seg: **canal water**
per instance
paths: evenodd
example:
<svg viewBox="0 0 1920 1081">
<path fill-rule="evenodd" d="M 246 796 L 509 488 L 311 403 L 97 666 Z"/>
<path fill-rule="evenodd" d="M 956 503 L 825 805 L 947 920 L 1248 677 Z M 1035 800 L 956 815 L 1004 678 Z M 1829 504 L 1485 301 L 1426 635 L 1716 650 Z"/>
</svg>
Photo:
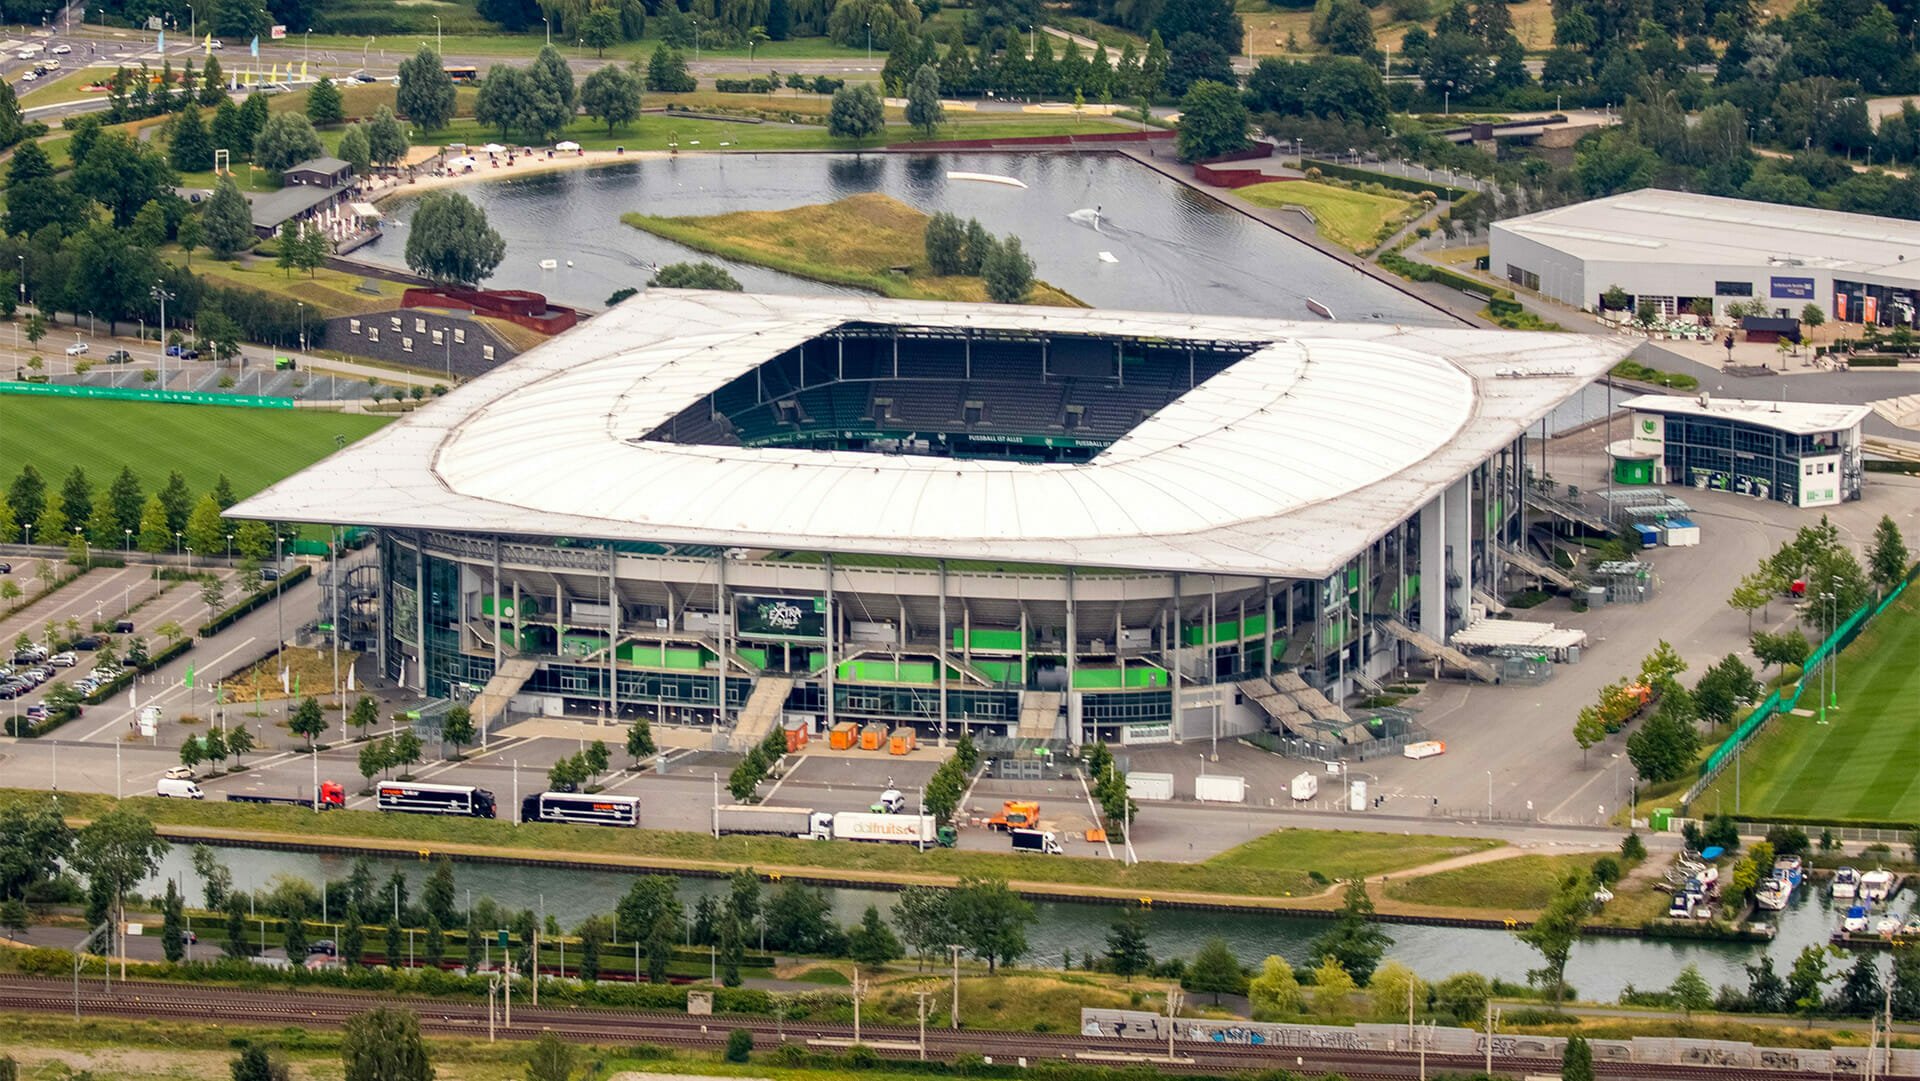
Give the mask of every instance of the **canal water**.
<svg viewBox="0 0 1920 1081">
<path fill-rule="evenodd" d="M 1574 949 L 1567 977 L 1583 1000 L 1612 1002 L 1628 984 L 1644 989 L 1666 987 L 1685 964 L 1696 963 L 1711 985 L 1747 986 L 1743 966 L 1769 953 L 1783 979 L 1801 948 L 1826 941 L 1840 918 L 1824 893 L 1804 889 L 1786 912 L 1775 914 L 1780 930 L 1774 941 L 1766 945 L 1589 936 Z M 589 915 L 611 912 L 632 881 L 630 874 L 460 862 L 454 869 L 461 901 L 488 896 L 507 908 L 544 910 L 569 929 Z M 1324 920 L 1245 913 L 1162 909 L 1149 913 L 1150 947 L 1155 956 L 1192 956 L 1212 936 L 1224 939 L 1245 964 L 1256 965 L 1264 956 L 1277 953 L 1297 965 L 1305 961 L 1311 942 L 1329 926 Z M 1394 941 L 1387 954 L 1430 980 L 1467 970 L 1520 983 L 1539 956 L 1507 931 L 1384 924 Z M 1027 965 L 1058 967 L 1070 948 L 1078 965 L 1082 954 L 1102 952 L 1115 909 L 1104 906 L 1045 902 L 1037 904 L 1037 922 L 1029 929 Z M 277 876 L 288 875 L 315 882 L 346 877 L 353 861 L 347 856 L 224 848 L 215 850 L 232 873 L 236 889 L 247 891 L 268 887 Z M 895 895 L 886 891 L 828 888 L 835 915 L 842 925 L 855 924 L 868 904 L 889 912 Z M 145 893 L 163 892 L 165 879 L 176 879 L 194 904 L 203 896 L 185 845 L 174 845 Z M 376 881 L 384 881 L 397 867 L 407 874 L 414 897 L 432 868 L 420 860 L 375 860 Z M 724 879 L 682 878 L 679 893 L 689 904 L 701 894 L 724 892 Z"/>
<path fill-rule="evenodd" d="M 1326 303 L 1342 321 L 1378 320 L 1429 325 L 1458 325 L 1403 293 L 1122 156 L 1103 154 L 735 154 L 670 158 L 477 182 L 457 189 L 481 207 L 506 243 L 506 258 L 487 285 L 540 291 L 559 303 L 600 307 L 616 289 L 644 286 L 651 265 L 708 257 L 619 223 L 620 214 L 632 211 L 671 216 L 789 208 L 880 191 L 925 211 L 976 217 L 994 234 L 1016 233 L 1037 264 L 1038 276 L 1096 307 L 1312 319 L 1306 298 Z M 382 205 L 388 216 L 386 236 L 355 253 L 369 262 L 401 268 L 414 200 L 402 195 Z M 751 266 L 727 264 L 748 291 L 817 294 L 844 290 Z M 953 171 L 1011 176 L 1028 187 L 948 179 Z M 547 258 L 559 264 L 549 272 L 538 267 Z"/>
</svg>

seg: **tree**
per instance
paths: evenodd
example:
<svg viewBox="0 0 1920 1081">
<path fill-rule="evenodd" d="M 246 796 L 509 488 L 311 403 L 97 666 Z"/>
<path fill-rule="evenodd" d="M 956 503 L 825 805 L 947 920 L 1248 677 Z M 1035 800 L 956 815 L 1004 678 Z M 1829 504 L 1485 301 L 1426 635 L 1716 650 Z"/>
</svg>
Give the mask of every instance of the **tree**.
<svg viewBox="0 0 1920 1081">
<path fill-rule="evenodd" d="M 636 717 L 629 727 L 626 739 L 626 749 L 630 756 L 634 767 L 638 767 L 640 759 L 651 756 L 656 753 L 656 746 L 651 734 L 649 722 L 643 717 Z"/>
<path fill-rule="evenodd" d="M 1779 591 L 1778 580 L 1764 568 L 1744 576 L 1729 598 L 1729 606 L 1748 614 L 1748 633 L 1752 634 L 1752 617 L 1754 612 L 1765 609 Z"/>
<path fill-rule="evenodd" d="M 1283 1020 L 1300 1013 L 1304 1006 L 1301 988 L 1293 969 L 1283 957 L 1269 955 L 1263 962 L 1260 972 L 1248 982 L 1247 991 L 1253 1017 L 1257 1020 Z"/>
<path fill-rule="evenodd" d="M 1207 940 L 1187 967 L 1182 982 L 1184 988 L 1199 993 L 1211 993 L 1216 1005 L 1222 993 L 1239 994 L 1244 990 L 1247 982 L 1239 964 L 1224 939 L 1214 937 Z"/>
<path fill-rule="evenodd" d="M 1675 1005 L 1681 1008 L 1685 1020 L 1690 1021 L 1692 1012 L 1703 1011 L 1712 1005 L 1712 991 L 1696 965 L 1690 963 L 1683 968 L 1673 981 L 1669 993 Z"/>
<path fill-rule="evenodd" d="M 306 107 L 306 116 L 313 126 L 325 126 L 343 123 L 345 117 L 342 96 L 338 88 L 329 77 L 322 76 L 309 91 Z"/>
<path fill-rule="evenodd" d="M 1595 1076 L 1593 1067 L 1591 1046 L 1583 1036 L 1576 1034 L 1569 1037 L 1563 1051 L 1561 1081 L 1594 1081 Z"/>
<path fill-rule="evenodd" d="M 438 54 L 423 43 L 417 53 L 399 65 L 396 106 L 399 113 L 406 116 L 423 130 L 430 133 L 445 127 L 455 114 L 456 90 Z"/>
<path fill-rule="evenodd" d="M 1034 263 L 1025 252 L 1017 236 L 1010 234 L 994 244 L 982 263 L 980 272 L 984 281 L 988 298 L 995 303 L 1010 304 L 1023 302 L 1034 281 Z"/>
<path fill-rule="evenodd" d="M 1541 954 L 1543 966 L 1529 972 L 1529 982 L 1547 987 L 1549 1004 L 1556 1004 L 1562 1000 L 1565 985 L 1564 972 L 1590 903 L 1589 882 L 1584 874 L 1572 873 L 1563 880 L 1553 898 L 1532 925 L 1516 933 L 1518 938 Z"/>
<path fill-rule="evenodd" d="M 1910 562 L 1910 556 L 1900 530 L 1890 516 L 1883 516 L 1875 528 L 1874 539 L 1867 556 L 1870 577 L 1883 596 L 1905 579 Z"/>
<path fill-rule="evenodd" d="M 178 963 L 185 957 L 185 939 L 182 900 L 174 881 L 169 878 L 162 908 L 163 921 L 161 936 L 163 955 L 170 963 Z"/>
<path fill-rule="evenodd" d="M 1309 955 L 1316 959 L 1332 957 L 1359 983 L 1369 979 L 1392 940 L 1371 918 L 1374 907 L 1362 876 L 1355 875 L 1348 878 L 1345 886 L 1342 911 L 1334 926 L 1314 941 Z"/>
<path fill-rule="evenodd" d="M 1883 991 L 1876 958 L 1870 955 L 1862 955 L 1846 972 L 1831 1004 L 1834 1013 L 1850 1017 L 1869 1017 L 1879 1013 L 1883 1002 Z"/>
<path fill-rule="evenodd" d="M 366 780 L 370 789 L 374 777 L 390 765 L 387 755 L 387 748 L 384 741 L 376 740 L 362 743 L 357 756 L 357 768 Z"/>
<path fill-rule="evenodd" d="M 290 733 L 306 738 L 309 751 L 314 749 L 316 739 L 326 731 L 327 723 L 319 704 L 313 696 L 307 696 L 300 701 L 288 723 Z"/>
<path fill-rule="evenodd" d="M 1313 971 L 1312 1005 L 1315 1012 L 1324 1016 L 1337 1016 L 1349 1013 L 1351 998 L 1358 986 L 1353 976 L 1344 969 L 1335 957 L 1327 955 Z"/>
<path fill-rule="evenodd" d="M 1643 659 L 1639 673 L 1639 682 L 1652 689 L 1656 695 L 1663 694 L 1668 687 L 1677 686 L 1677 677 L 1687 670 L 1687 666 L 1670 643 L 1663 639 L 1658 641 L 1654 651 Z"/>
<path fill-rule="evenodd" d="M 410 268 L 434 280 L 472 286 L 488 278 L 504 256 L 504 241 L 488 224 L 484 213 L 463 195 L 446 191 L 432 191 L 421 197 L 414 214 L 406 245 L 406 259 Z"/>
<path fill-rule="evenodd" d="M 951 891 L 945 888 L 925 886 L 906 886 L 898 894 L 893 911 L 893 917 L 906 946 L 913 951 L 923 966 L 928 958 L 945 954 L 948 945 L 956 941 L 956 932 L 952 926 Z"/>
<path fill-rule="evenodd" d="M 1434 1006 L 1436 1010 L 1452 1018 L 1456 1023 L 1466 1024 L 1480 1019 L 1492 990 L 1491 985 L 1487 978 L 1479 973 L 1466 972 L 1451 975 L 1440 981 L 1433 989 Z"/>
<path fill-rule="evenodd" d="M 1170 0 L 1161 6 L 1152 23 L 1153 30 L 1164 40 L 1171 41 L 1190 33 L 1204 37 L 1228 54 L 1237 51 L 1242 45 L 1244 27 L 1230 0 Z"/>
<path fill-rule="evenodd" d="M 1036 918 L 1032 904 L 1011 891 L 1004 880 L 971 878 L 962 878 L 953 895 L 953 920 L 962 944 L 975 956 L 988 961 L 990 974 L 996 971 L 998 963 L 1014 961 L 1027 952 L 1026 928 Z"/>
<path fill-rule="evenodd" d="M 350 902 L 345 913 L 337 945 L 340 962 L 349 969 L 361 967 L 365 947 L 364 932 L 358 901 Z"/>
<path fill-rule="evenodd" d="M 663 45 L 655 49 L 648 62 L 645 79 L 645 90 L 663 93 L 687 93 L 697 89 L 697 80 L 688 70 L 684 56 L 680 49 Z"/>
<path fill-rule="evenodd" d="M 1663 782 L 1679 776 L 1692 766 L 1700 745 L 1700 736 L 1694 724 L 1695 713 L 1690 694 L 1674 686 L 1662 696 L 1655 712 L 1627 741 L 1628 755 L 1637 772 L 1650 782 Z"/>
<path fill-rule="evenodd" d="M 350 165 L 355 175 L 364 176 L 369 172 L 372 160 L 366 125 L 355 123 L 348 127 L 341 137 L 337 150 L 337 156 Z"/>
<path fill-rule="evenodd" d="M 1786 980 L 1785 994 L 1786 1004 L 1809 1020 L 1822 1008 L 1824 1002 L 1822 988 L 1831 979 L 1826 967 L 1827 957 L 1825 948 L 1818 945 L 1808 945 L 1797 956 Z"/>
<path fill-rule="evenodd" d="M 544 133 L 533 81 L 527 70 L 507 65 L 494 65 L 482 82 L 475 100 L 474 113 L 476 122 L 499 130 L 502 139 L 517 131 L 526 132 L 529 139 L 539 139 Z"/>
<path fill-rule="evenodd" d="M 623 127 L 639 117 L 641 112 L 642 96 L 640 79 L 614 64 L 593 71 L 582 83 L 580 89 L 580 103 L 586 114 L 606 122 L 609 137 L 619 127 Z"/>
<path fill-rule="evenodd" d="M 365 739 L 367 728 L 378 720 L 378 703 L 370 696 L 362 695 L 357 699 L 348 716 L 346 723 L 360 730 L 359 738 Z"/>
<path fill-rule="evenodd" d="M 1586 760 L 1586 752 L 1594 745 L 1604 740 L 1608 734 L 1608 728 L 1598 706 L 1589 705 L 1579 710 L 1573 729 L 1573 737 L 1583 752 L 1583 765 Z"/>
<path fill-rule="evenodd" d="M 38 470 L 31 463 L 24 465 L 8 490 L 7 501 L 19 523 L 38 523 L 46 510 L 46 484 Z"/>
<path fill-rule="evenodd" d="M 186 532 L 187 542 L 198 551 L 217 556 L 222 550 L 225 534 L 225 521 L 220 517 L 221 509 L 211 493 L 203 493 L 189 516 Z"/>
<path fill-rule="evenodd" d="M 407 768 L 422 761 L 424 747 L 418 736 L 412 730 L 403 730 L 388 739 L 389 747 L 388 751 L 392 764 L 400 770 L 402 779 L 407 778 Z"/>
<path fill-rule="evenodd" d="M 956 215 L 943 211 L 930 216 L 924 231 L 924 243 L 929 269 L 937 276 L 957 275 L 964 272 L 964 247 L 966 239 L 965 227 Z"/>
<path fill-rule="evenodd" d="M 945 119 L 944 107 L 940 99 L 940 82 L 938 73 L 932 64 L 922 64 L 914 73 L 906 91 L 907 103 L 905 110 L 905 117 L 908 123 L 928 138 L 932 137 Z"/>
<path fill-rule="evenodd" d="M 1783 669 L 1788 665 L 1801 665 L 1811 652 L 1812 646 L 1804 634 L 1797 629 L 1791 629 L 1779 634 L 1759 632 L 1752 636 L 1751 647 L 1756 657 L 1764 665 L 1776 665 Z"/>
<path fill-rule="evenodd" d="M 1910 1021 L 1920 1016 L 1920 949 L 1909 946 L 1894 950 L 1891 977 L 1891 987 L 1888 1005 L 1896 1019 Z"/>
<path fill-rule="evenodd" d="M 169 845 L 157 836 L 150 820 L 126 807 L 117 807 L 92 821 L 76 835 L 72 866 L 90 885 L 111 901 L 116 927 L 125 923 L 124 900 L 126 892 L 152 877 Z"/>
<path fill-rule="evenodd" d="M 1247 136 L 1251 121 L 1247 108 L 1240 94 L 1231 87 L 1207 79 L 1194 84 L 1182 100 L 1182 112 L 1177 140 L 1178 153 L 1182 161 L 1189 162 L 1213 158 L 1245 149 L 1249 144 Z"/>
<path fill-rule="evenodd" d="M 408 150 L 407 138 L 391 108 L 381 105 L 366 130 L 371 161 L 375 166 L 390 166 L 401 160 Z"/>
<path fill-rule="evenodd" d="M 638 875 L 616 906 L 616 928 L 629 939 L 642 939 L 662 916 L 670 917 L 676 925 L 682 917 L 683 908 L 676 895 L 674 878 L 664 875 Z"/>
<path fill-rule="evenodd" d="M 230 1065 L 231 1081 L 289 1081 L 290 1073 L 288 1065 L 276 1056 L 272 1055 L 267 1047 L 261 1044 L 248 1042 L 241 1049 L 239 1054 Z"/>
<path fill-rule="evenodd" d="M 420 905 L 428 914 L 445 926 L 457 923 L 455 872 L 451 860 L 444 855 L 435 859 L 434 868 L 421 890 Z"/>
<path fill-rule="evenodd" d="M 1731 722 L 1740 702 L 1753 700 L 1759 696 L 1759 684 L 1752 671 L 1735 655 L 1730 654 L 1706 671 L 1694 689 L 1693 698 L 1697 713 L 1703 719 L 1719 725 Z"/>
<path fill-rule="evenodd" d="M 378 1007 L 348 1020 L 341 1047 L 345 1081 L 433 1081 L 434 1073 L 425 1044 L 420 1035 L 417 1016 L 406 1009 Z"/>
<path fill-rule="evenodd" d="M 574 1048 L 551 1031 L 546 1029 L 527 1052 L 526 1081 L 569 1081 L 577 1065 L 577 1054 Z"/>
<path fill-rule="evenodd" d="M 1152 964 L 1148 947 L 1146 919 L 1140 908 L 1124 908 L 1110 926 L 1107 936 L 1107 947 L 1105 954 L 1110 971 L 1130 981 L 1133 976 L 1145 971 Z"/>
<path fill-rule="evenodd" d="M 12 804 L 0 809 L 0 897 L 21 898 L 32 887 L 52 881 L 73 848 L 73 834 L 53 801 L 40 804 Z"/>
<path fill-rule="evenodd" d="M 198 107 L 188 106 L 171 124 L 168 145 L 169 162 L 175 170 L 185 173 L 210 171 L 213 167 L 213 142 Z"/>
<path fill-rule="evenodd" d="M 1237 76 L 1231 65 L 1229 52 L 1221 49 L 1212 41 L 1199 35 L 1190 34 L 1174 39 L 1169 51 L 1163 89 L 1169 97 L 1182 98 L 1201 81 L 1212 81 L 1231 88 L 1237 85 Z"/>
<path fill-rule="evenodd" d="M 680 262 L 662 266 L 649 281 L 649 287 L 717 290 L 722 291 L 743 291 L 740 283 L 724 268 L 709 262 L 702 261 L 695 263 Z"/>
<path fill-rule="evenodd" d="M 749 1061 L 754 1044 L 753 1034 L 749 1029 L 737 1028 L 730 1031 L 724 1055 L 725 1061 L 732 1063 L 745 1063 Z"/>
<path fill-rule="evenodd" d="M 254 238 L 250 206 L 230 176 L 222 176 L 216 183 L 214 192 L 208 201 L 204 213 L 204 224 L 207 247 L 217 258 L 226 259 L 251 244 Z"/>
<path fill-rule="evenodd" d="M 454 745 L 456 758 L 461 748 L 474 740 L 476 733 L 470 709 L 463 705 L 455 705 L 448 710 L 442 722 L 442 739 Z"/>
<path fill-rule="evenodd" d="M 272 115 L 255 138 L 253 145 L 253 159 L 255 164 L 274 173 L 283 172 L 293 165 L 319 156 L 324 152 L 324 148 L 312 124 L 304 114 L 284 112 Z"/>
<path fill-rule="evenodd" d="M 834 138 L 864 140 L 880 134 L 884 128 L 884 108 L 878 93 L 870 84 L 862 83 L 843 87 L 834 92 L 830 107 L 828 123 L 829 134 Z"/>
<path fill-rule="evenodd" d="M 900 942 L 893 931 L 882 918 L 876 906 L 869 905 L 865 911 L 860 923 L 847 934 L 848 955 L 857 963 L 872 968 L 880 967 L 904 955 Z"/>
<path fill-rule="evenodd" d="M 647 977 L 650 982 L 660 983 L 665 981 L 679 932 L 679 918 L 675 914 L 662 912 L 650 926 L 645 945 Z"/>
</svg>

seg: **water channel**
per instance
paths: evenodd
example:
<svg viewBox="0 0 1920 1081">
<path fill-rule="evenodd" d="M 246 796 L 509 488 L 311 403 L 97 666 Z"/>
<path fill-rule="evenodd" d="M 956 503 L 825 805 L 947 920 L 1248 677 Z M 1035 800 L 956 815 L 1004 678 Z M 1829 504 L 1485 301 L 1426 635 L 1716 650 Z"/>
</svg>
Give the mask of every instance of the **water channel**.
<svg viewBox="0 0 1920 1081">
<path fill-rule="evenodd" d="M 1567 977 L 1583 1000 L 1612 1002 L 1625 986 L 1664 988 L 1686 963 L 1696 963 L 1711 985 L 1747 986 L 1743 966 L 1769 953 L 1783 978 L 1802 947 L 1825 942 L 1840 918 L 1825 893 L 1803 889 L 1786 912 L 1775 914 L 1780 933 L 1767 945 L 1589 936 L 1574 949 Z M 456 864 L 456 881 L 462 900 L 488 896 L 509 909 L 543 909 L 569 928 L 588 915 L 610 912 L 631 883 L 631 875 L 494 864 Z M 1248 965 L 1276 952 L 1298 965 L 1305 959 L 1311 942 L 1328 927 L 1324 920 L 1244 913 L 1162 910 L 1149 913 L 1150 945 L 1155 956 L 1191 956 L 1208 937 L 1221 936 Z M 1539 956 L 1508 933 L 1494 930 L 1389 924 L 1384 927 L 1395 940 L 1388 954 L 1431 980 L 1465 969 L 1521 983 Z M 1038 903 L 1038 921 L 1029 929 L 1027 965 L 1058 966 L 1069 948 L 1076 956 L 1103 951 L 1112 909 L 1069 903 Z M 313 882 L 346 877 L 353 861 L 345 856 L 224 848 L 216 850 L 242 892 L 268 887 L 276 876 L 289 875 Z M 171 847 L 156 879 L 142 889 L 147 895 L 162 891 L 167 877 L 180 881 L 189 900 L 197 904 L 203 894 L 185 845 Z M 828 888 L 837 920 L 851 926 L 870 903 L 889 912 L 894 895 L 886 891 Z M 376 881 L 385 881 L 397 867 L 406 873 L 414 897 L 432 868 L 419 860 L 375 859 Z M 725 891 L 723 879 L 681 879 L 680 894 L 689 904 L 703 893 Z"/>
<path fill-rule="evenodd" d="M 1339 319 L 1457 326 L 1426 304 L 1126 158 L 1107 154 L 963 154 L 933 155 L 737 154 L 661 159 L 476 182 L 458 189 L 481 207 L 506 242 L 506 258 L 488 285 L 541 291 L 557 302 L 598 308 L 618 288 L 644 286 L 649 266 L 706 257 L 618 222 L 629 211 L 672 216 L 789 208 L 879 191 L 925 211 L 978 217 L 994 233 L 1016 232 L 1037 263 L 1038 276 L 1096 307 L 1313 319 L 1304 302 L 1310 296 L 1330 306 Z M 403 196 L 384 202 L 389 232 L 355 255 L 376 264 L 401 268 L 413 200 Z M 816 294 L 845 291 L 754 266 L 728 265 L 749 291 Z M 948 179 L 949 170 L 989 173 L 1019 178 L 1027 188 Z M 555 271 L 538 268 L 545 258 L 558 261 Z"/>
</svg>

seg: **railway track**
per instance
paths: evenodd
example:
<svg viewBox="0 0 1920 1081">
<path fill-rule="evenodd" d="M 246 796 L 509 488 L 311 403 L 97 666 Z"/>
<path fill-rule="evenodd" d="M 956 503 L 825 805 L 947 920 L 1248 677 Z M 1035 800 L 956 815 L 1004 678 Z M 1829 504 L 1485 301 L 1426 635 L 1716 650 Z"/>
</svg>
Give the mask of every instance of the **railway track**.
<svg viewBox="0 0 1920 1081">
<path fill-rule="evenodd" d="M 423 1033 L 484 1039 L 489 1025 L 485 1002 L 330 990 L 319 996 L 310 992 L 182 985 L 138 980 L 106 987 L 93 979 L 80 984 L 77 1006 L 82 1016 L 178 1020 L 274 1027 L 339 1027 L 356 1014 L 377 1005 L 402 1006 L 418 1014 Z M 946 1061 L 965 1053 L 983 1054 L 998 1062 L 1123 1054 L 1155 1057 L 1151 1065 L 1167 1073 L 1227 1074 L 1280 1067 L 1297 1071 L 1336 1072 L 1354 1081 L 1391 1081 L 1418 1076 L 1418 1055 L 1404 1052 L 1183 1042 L 1175 1044 L 1175 1061 L 1166 1062 L 1164 1044 L 1064 1034 L 928 1028 L 925 1057 Z M 580 1043 L 610 1045 L 648 1043 L 683 1049 L 718 1050 L 734 1028 L 749 1029 L 762 1049 L 778 1043 L 852 1039 L 852 1026 L 729 1016 L 701 1017 L 666 1011 L 544 1006 L 515 1002 L 512 1027 L 496 1028 L 497 1038 L 526 1041 L 546 1030 Z M 1626 1081 L 1830 1081 L 1827 1072 L 1595 1062 L 1597 1075 Z M 0 976 L 0 1012 L 72 1013 L 76 1005 L 73 983 L 60 978 Z M 862 1025 L 861 1038 L 884 1057 L 918 1058 L 918 1029 L 912 1026 Z M 1558 1075 L 1558 1059 L 1494 1054 L 1494 1072 L 1520 1076 Z M 1427 1054 L 1427 1074 L 1478 1072 L 1486 1064 L 1482 1055 Z"/>
</svg>

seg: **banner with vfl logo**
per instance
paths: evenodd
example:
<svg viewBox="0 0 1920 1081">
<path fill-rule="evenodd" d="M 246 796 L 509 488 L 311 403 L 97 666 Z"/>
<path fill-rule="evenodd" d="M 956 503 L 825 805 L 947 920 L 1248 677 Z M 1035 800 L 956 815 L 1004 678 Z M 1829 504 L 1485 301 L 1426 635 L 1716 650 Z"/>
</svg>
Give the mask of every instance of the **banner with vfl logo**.
<svg viewBox="0 0 1920 1081">
<path fill-rule="evenodd" d="M 823 639 L 825 631 L 825 598 L 749 595 L 735 596 L 735 629 L 740 638 L 799 639 Z"/>
</svg>

